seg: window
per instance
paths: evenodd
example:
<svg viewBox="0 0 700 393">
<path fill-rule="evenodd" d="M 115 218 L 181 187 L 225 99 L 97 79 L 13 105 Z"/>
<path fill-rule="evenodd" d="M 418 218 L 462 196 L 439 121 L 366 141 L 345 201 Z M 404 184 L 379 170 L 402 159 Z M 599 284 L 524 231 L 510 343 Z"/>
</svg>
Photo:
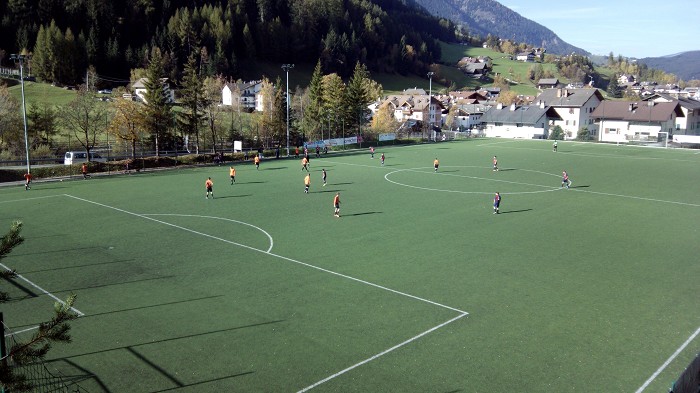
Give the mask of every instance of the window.
<svg viewBox="0 0 700 393">
<path fill-rule="evenodd" d="M 523 127 L 523 124 L 521 123 L 516 123 L 516 127 Z"/>
<path fill-rule="evenodd" d="M 569 120 L 566 120 L 565 123 L 566 126 L 570 125 L 569 124 Z"/>
<path fill-rule="evenodd" d="M 573 120 L 573 124 L 571 125 L 576 126 L 576 122 L 577 121 Z"/>
<path fill-rule="evenodd" d="M 503 126 L 503 123 L 501 122 L 495 122 L 495 124 L 493 125 L 498 126 Z"/>
<path fill-rule="evenodd" d="M 569 114 L 574 114 L 574 108 L 569 108 Z"/>
</svg>

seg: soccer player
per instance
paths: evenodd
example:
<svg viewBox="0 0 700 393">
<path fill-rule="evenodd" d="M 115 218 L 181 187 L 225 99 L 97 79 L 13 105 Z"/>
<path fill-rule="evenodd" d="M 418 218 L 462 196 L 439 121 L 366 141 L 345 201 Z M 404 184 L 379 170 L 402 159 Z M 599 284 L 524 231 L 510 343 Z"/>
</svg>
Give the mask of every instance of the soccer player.
<svg viewBox="0 0 700 393">
<path fill-rule="evenodd" d="M 381 165 L 384 166 L 385 161 L 385 157 L 384 153 L 382 153 L 380 158 L 381 162 Z"/>
<path fill-rule="evenodd" d="M 322 169 L 322 176 L 323 186 L 325 187 L 327 183 L 327 174 L 325 170 L 326 169 Z"/>
<path fill-rule="evenodd" d="M 91 177 L 88 173 L 88 167 L 87 163 L 83 163 L 81 169 L 82 174 L 83 174 L 84 179 L 90 178 Z"/>
<path fill-rule="evenodd" d="M 556 139 L 553 143 L 553 152 L 557 152 L 557 142 Z"/>
<path fill-rule="evenodd" d="M 206 180 L 205 184 L 206 192 L 206 199 L 210 199 L 209 198 L 210 193 L 213 200 L 214 197 L 213 192 L 213 182 L 211 179 L 211 177 L 210 177 Z"/>
<path fill-rule="evenodd" d="M 307 173 L 307 174 L 304 179 L 305 188 L 304 192 L 307 194 L 308 194 L 310 185 L 310 173 Z"/>
<path fill-rule="evenodd" d="M 319 158 L 320 158 L 320 146 L 317 145 L 315 151 L 316 149 L 316 157 Z"/>
<path fill-rule="evenodd" d="M 567 171 L 563 171 L 562 176 L 562 182 L 561 187 L 564 187 L 566 184 L 566 188 L 569 189 L 572 183 L 572 182 L 569 178 Z"/>
<path fill-rule="evenodd" d="M 493 166 L 493 171 L 498 171 L 498 160 L 495 154 L 492 160 Z"/>
<path fill-rule="evenodd" d="M 499 210 L 501 199 L 500 193 L 498 192 L 496 192 L 494 197 L 493 204 L 493 210 L 494 208 L 493 214 L 499 214 Z"/>
<path fill-rule="evenodd" d="M 438 170 L 439 164 L 439 160 L 436 158 L 435 157 L 434 164 L 434 171 L 437 172 Z"/>
<path fill-rule="evenodd" d="M 232 186 L 235 182 L 235 179 L 236 171 L 234 167 L 232 165 L 230 168 L 230 174 L 231 184 Z"/>
<path fill-rule="evenodd" d="M 25 182 L 25 191 L 31 189 L 30 186 L 30 182 L 31 184 L 32 177 L 31 173 L 27 172 L 29 173 L 24 174 Z"/>
<path fill-rule="evenodd" d="M 255 155 L 254 160 L 255 165 L 257 170 L 259 170 L 260 161 L 260 157 L 259 155 Z"/>
<path fill-rule="evenodd" d="M 334 209 L 334 216 L 339 218 L 340 216 L 340 200 L 339 193 L 338 191 L 334 197 L 333 203 Z"/>
<path fill-rule="evenodd" d="M 374 156 L 374 148 L 372 145 L 370 148 L 371 157 L 373 160 Z"/>
<path fill-rule="evenodd" d="M 302 166 L 302 171 L 304 170 L 308 170 L 306 171 L 309 172 L 308 165 L 309 161 L 307 157 L 303 157 L 301 162 Z"/>
</svg>

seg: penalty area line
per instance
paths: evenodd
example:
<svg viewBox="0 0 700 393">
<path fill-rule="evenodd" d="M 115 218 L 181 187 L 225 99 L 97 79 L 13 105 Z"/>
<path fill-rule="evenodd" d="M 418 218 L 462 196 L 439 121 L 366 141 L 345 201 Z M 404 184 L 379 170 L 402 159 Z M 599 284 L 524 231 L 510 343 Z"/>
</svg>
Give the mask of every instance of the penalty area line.
<svg viewBox="0 0 700 393">
<path fill-rule="evenodd" d="M 18 273 L 15 273 L 17 278 L 19 278 L 23 280 L 33 287 L 37 289 L 44 294 L 50 297 L 63 305 L 67 304 L 63 300 L 54 295 Z M 85 315 L 84 313 L 73 307 L 69 308 L 81 317 Z M 12 271 L 13 270 L 0 262 L 0 266 L 8 271 Z"/>
<path fill-rule="evenodd" d="M 635 393 L 640 393 L 644 391 L 656 378 L 686 347 L 700 334 L 700 326 L 670 357 L 669 357 L 665 362 L 664 362 L 640 388 L 635 391 Z"/>
<path fill-rule="evenodd" d="M 431 328 L 390 348 L 385 350 L 351 366 L 325 378 L 298 391 L 298 393 L 306 392 L 320 385 L 346 373 L 354 369 L 372 361 L 393 351 L 411 343 L 432 332 L 468 315 L 466 312 L 458 316 Z"/>
</svg>

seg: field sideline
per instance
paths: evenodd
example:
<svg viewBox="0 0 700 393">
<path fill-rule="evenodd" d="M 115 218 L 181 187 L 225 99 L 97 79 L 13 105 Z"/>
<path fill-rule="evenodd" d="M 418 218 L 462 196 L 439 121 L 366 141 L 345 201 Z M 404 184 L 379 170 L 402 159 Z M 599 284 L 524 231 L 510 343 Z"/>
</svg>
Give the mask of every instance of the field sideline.
<svg viewBox="0 0 700 393">
<path fill-rule="evenodd" d="M 49 354 L 49 365 L 89 392 L 236 391 L 334 392 L 385 391 L 420 392 L 569 391 L 664 392 L 700 349 L 697 246 L 697 223 L 700 216 L 700 156 L 693 151 L 563 142 L 555 154 L 548 141 L 477 140 L 377 149 L 373 160 L 367 151 L 311 158 L 311 193 L 303 194 L 303 173 L 298 160 L 263 160 L 259 171 L 251 164 L 237 164 L 236 184 L 231 186 L 226 165 L 35 184 L 29 192 L 18 186 L 0 188 L 0 214 L 7 229 L 13 219 L 23 220 L 26 241 L 2 262 L 22 276 L 3 287 L 15 300 L 3 305 L 5 322 L 22 339 L 51 315 L 53 301 L 77 293 L 75 308 L 82 316 L 72 324 L 73 344 L 55 346 Z M 210 175 L 214 181 L 214 199 L 205 199 L 204 182 Z M 499 215 L 492 214 L 492 197 L 497 190 L 503 196 Z M 342 218 L 333 218 L 332 199 L 340 192 Z M 570 189 L 561 188 L 561 172 L 567 169 L 573 182 Z M 499 157 L 499 172 L 490 169 L 493 155 Z M 328 186 L 322 187 L 321 169 L 328 171 Z M 434 158 L 441 160 L 437 174 L 432 167 Z"/>
</svg>

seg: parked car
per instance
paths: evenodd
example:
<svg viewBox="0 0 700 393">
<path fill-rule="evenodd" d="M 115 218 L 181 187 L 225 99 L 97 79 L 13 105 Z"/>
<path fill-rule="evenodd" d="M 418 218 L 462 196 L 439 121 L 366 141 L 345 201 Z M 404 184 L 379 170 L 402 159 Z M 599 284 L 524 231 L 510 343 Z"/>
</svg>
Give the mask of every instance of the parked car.
<svg viewBox="0 0 700 393">
<path fill-rule="evenodd" d="M 97 93 L 102 94 L 112 94 L 112 89 L 102 89 L 97 91 L 99 92 Z"/>
<path fill-rule="evenodd" d="M 87 155 L 85 151 L 69 151 L 65 153 L 64 160 L 64 165 L 80 164 L 87 161 Z M 90 152 L 90 161 L 95 162 L 106 162 L 107 160 L 99 154 L 94 152 Z"/>
</svg>

